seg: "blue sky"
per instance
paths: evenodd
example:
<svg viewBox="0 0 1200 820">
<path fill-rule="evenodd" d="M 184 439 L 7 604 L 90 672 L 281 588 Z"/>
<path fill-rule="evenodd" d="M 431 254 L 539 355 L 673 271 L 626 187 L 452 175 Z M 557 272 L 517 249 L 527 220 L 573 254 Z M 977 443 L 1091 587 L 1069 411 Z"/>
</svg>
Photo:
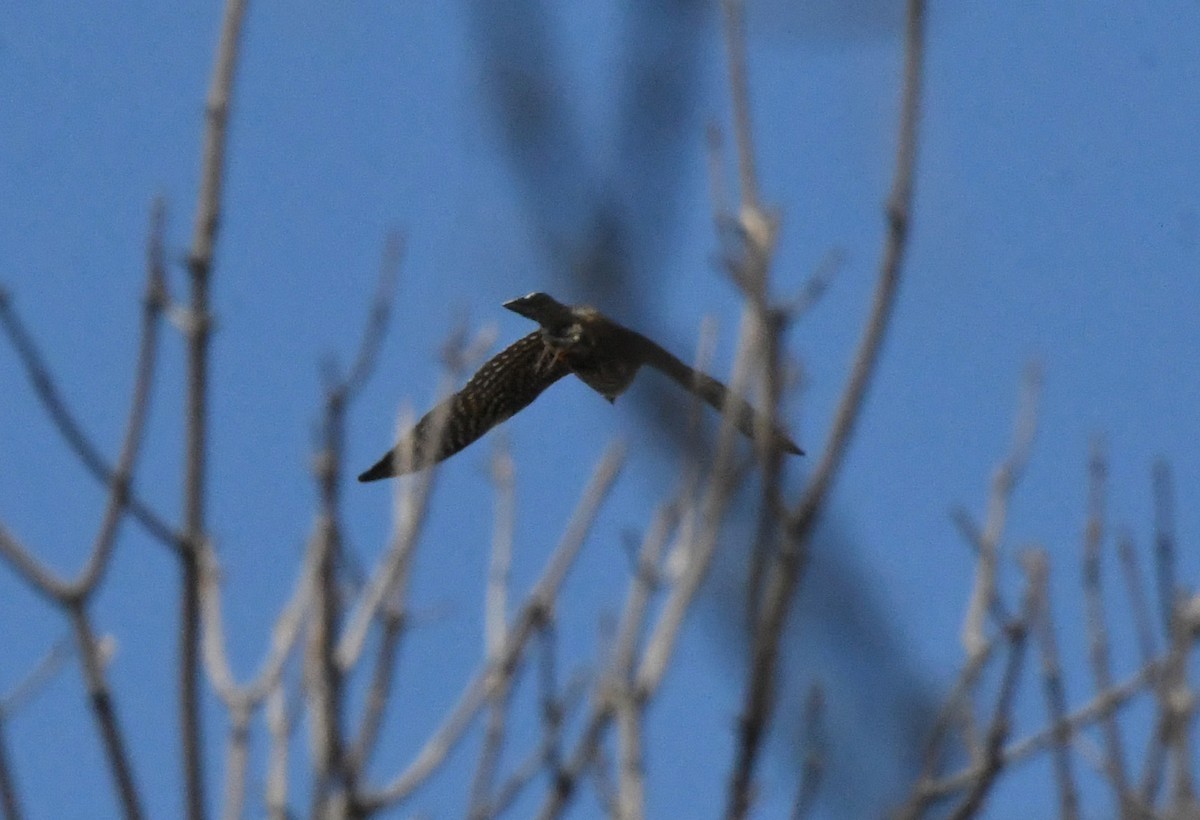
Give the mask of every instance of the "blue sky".
<svg viewBox="0 0 1200 820">
<path fill-rule="evenodd" d="M 893 632 L 885 651 L 919 680 L 945 684 L 963 658 L 957 637 L 973 568 L 946 512 L 956 502 L 981 517 L 992 469 L 1007 448 L 1022 368 L 1037 359 L 1045 372 L 1040 429 L 1029 470 L 1014 500 L 1006 550 L 1037 544 L 1049 551 L 1070 701 L 1090 695 L 1078 575 L 1089 440 L 1104 433 L 1110 446 L 1110 521 L 1147 546 L 1151 524 L 1150 464 L 1166 456 L 1176 475 L 1182 579 L 1196 578 L 1200 532 L 1200 155 L 1194 147 L 1200 128 L 1200 5 L 1179 3 L 932 3 L 913 234 L 894 326 L 799 606 L 802 653 L 787 682 L 797 692 L 815 677 L 832 684 L 829 707 L 851 768 L 883 669 L 856 669 L 857 648 L 822 620 L 822 573 L 859 578 L 863 609 L 884 612 Z M 502 141 L 487 87 L 484 14 L 476 4 L 359 4 L 349 7 L 261 2 L 250 8 L 231 131 L 227 192 L 216 266 L 211 530 L 222 556 L 233 662 L 248 675 L 262 650 L 272 614 L 288 593 L 315 507 L 310 465 L 323 359 L 347 361 L 357 341 L 388 229 L 407 236 L 399 301 L 378 374 L 350 415 L 349 463 L 366 467 L 387 447 L 401 401 L 423 410 L 437 386 L 440 341 L 456 323 L 493 324 L 504 341 L 529 331 L 500 302 L 538 288 L 573 302 L 552 237 L 572 234 L 588 216 L 580 201 L 599 178 L 645 209 L 630 229 L 643 248 L 645 309 L 627 319 L 688 358 L 703 317 L 717 320 L 716 374 L 728 375 L 738 312 L 735 290 L 717 270 L 703 127 L 729 119 L 716 14 L 696 15 L 665 39 L 684 46 L 690 99 L 680 140 L 649 169 L 634 167 L 613 122 L 621 112 L 627 11 L 622 4 L 560 4 L 546 19 L 576 151 L 544 154 L 556 198 L 542 198 Z M 127 406 L 150 200 L 161 193 L 169 205 L 169 252 L 182 259 L 195 203 L 202 108 L 219 18 L 216 4 L 7 5 L 0 9 L 0 279 L 39 341 L 65 394 L 107 453 L 115 453 Z M 882 205 L 891 175 L 900 55 L 896 7 L 862 0 L 842 16 L 830 1 L 800 4 L 751 5 L 750 68 L 763 195 L 784 217 L 775 291 L 793 293 L 834 249 L 845 257 L 826 295 L 788 337 L 806 385 L 786 406 L 790 426 L 810 453 L 819 452 L 865 315 L 883 233 Z M 564 381 L 505 428 L 519 470 L 516 585 L 528 584 L 552 547 L 595 461 L 615 435 L 632 445 L 624 475 L 569 585 L 559 633 L 565 671 L 594 659 L 600 614 L 618 609 L 628 569 L 621 538 L 645 527 L 679 458 L 645 414 L 646 384 L 611 408 L 581 385 Z M 399 695 L 419 704 L 378 757 L 377 777 L 391 773 L 447 705 L 481 646 L 480 604 L 491 516 L 486 439 L 445 465 L 413 593 L 428 622 L 413 635 L 400 668 L 430 670 L 406 679 Z M 151 814 L 170 817 L 179 810 L 171 685 L 175 575 L 171 557 L 129 525 L 95 615 L 120 644 L 111 671 Z M 718 592 L 695 612 L 649 723 L 650 816 L 704 816 L 722 800 L 741 670 Z M 8 345 L 0 346 L 0 519 L 57 568 L 79 565 L 104 502 L 42 415 Z M 31 817 L 84 816 L 112 798 L 72 669 L 11 721 L 9 740 Z M 168 516 L 179 509 L 182 346 L 168 336 L 138 488 Z M 8 690 L 66 628 L 8 572 L 0 570 L 1 691 Z M 380 553 L 390 514 L 386 487 L 346 487 L 348 538 L 365 565 Z M 1048 766 L 1031 764 L 998 788 L 991 816 L 1054 802 Z M 789 745 L 779 738 L 762 768 L 764 816 L 775 816 L 791 797 Z M 412 806 L 455 817 L 474 759 L 467 753 Z M 221 711 L 210 703 L 211 774 L 218 782 Z M 1032 686 L 1018 725 L 1030 729 L 1045 719 Z M 1087 804 L 1103 817 L 1108 795 L 1094 788 Z M 1126 641 L 1116 667 L 1131 672 L 1134 654 Z M 669 181 L 669 203 L 642 188 Z M 171 290 L 182 298 L 186 282 L 176 265 Z M 599 816 L 586 796 L 572 816 Z"/>
</svg>

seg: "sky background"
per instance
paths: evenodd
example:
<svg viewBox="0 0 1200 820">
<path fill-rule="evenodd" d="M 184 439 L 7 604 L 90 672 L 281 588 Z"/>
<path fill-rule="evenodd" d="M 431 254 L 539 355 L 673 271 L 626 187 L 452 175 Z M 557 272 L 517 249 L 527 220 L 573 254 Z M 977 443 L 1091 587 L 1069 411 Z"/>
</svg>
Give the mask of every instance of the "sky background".
<svg viewBox="0 0 1200 820">
<path fill-rule="evenodd" d="M 887 744 L 904 736 L 905 704 L 934 702 L 963 659 L 958 637 L 973 561 L 946 513 L 956 503 L 982 518 L 992 469 L 1007 450 L 1023 367 L 1036 360 L 1045 374 L 1038 439 L 1011 513 L 1006 556 L 1034 543 L 1048 550 L 1070 703 L 1091 695 L 1078 580 L 1089 441 L 1104 434 L 1110 449 L 1110 523 L 1146 549 L 1152 530 L 1151 464 L 1165 456 L 1176 476 L 1180 577 L 1190 584 L 1200 564 L 1200 338 L 1200 4 L 1098 1 L 1089 3 L 931 3 L 913 230 L 893 329 L 798 601 L 782 718 L 815 679 L 826 684 L 833 747 L 822 812 L 862 817 L 897 795 Z M 257 666 L 275 612 L 289 592 L 315 508 L 310 463 L 319 411 L 321 362 L 355 350 L 388 230 L 407 236 L 397 307 L 378 373 L 350 414 L 349 472 L 371 465 L 389 444 L 401 402 L 423 411 L 437 389 L 441 341 L 458 323 L 494 327 L 502 344 L 530 330 L 499 303 L 538 288 L 567 301 L 593 300 L 689 359 L 704 317 L 717 322 L 713 372 L 728 376 L 739 311 L 737 292 L 717 267 L 704 127 L 730 121 L 716 10 L 674 3 L 660 13 L 621 3 L 543 3 L 539 31 L 513 30 L 489 4 L 257 4 L 249 9 L 230 131 L 227 189 L 215 268 L 210 529 L 221 554 L 232 659 L 244 676 Z M 166 197 L 169 254 L 183 260 L 195 204 L 203 106 L 221 11 L 216 3 L 3 4 L 0 24 L 0 277 L 89 433 L 114 458 L 129 401 L 150 200 Z M 773 280 L 776 294 L 794 294 L 833 252 L 843 256 L 828 292 L 787 337 L 805 384 L 786 401 L 786 421 L 810 454 L 820 453 L 874 284 L 893 158 L 901 51 L 899 3 L 765 0 L 750 5 L 750 70 L 762 192 L 784 220 Z M 596 460 L 615 436 L 630 444 L 628 464 L 566 591 L 559 629 L 563 675 L 594 660 L 601 613 L 618 611 L 629 569 L 622 543 L 645 528 L 682 456 L 656 415 L 654 377 L 644 378 L 612 408 L 574 380 L 562 383 L 504 428 L 516 458 L 519 515 L 513 583 L 524 591 L 550 552 Z M 487 466 L 495 434 L 448 462 L 440 476 L 412 599 L 424 619 L 402 655 L 404 720 L 390 732 L 373 771 L 380 782 L 401 766 L 457 693 L 481 648 L 481 601 L 492 512 Z M 713 816 L 723 804 L 742 674 L 734 605 L 736 521 L 709 593 L 692 616 L 648 725 L 649 816 Z M 119 644 L 110 671 L 150 815 L 167 818 L 180 812 L 173 687 L 175 564 L 163 549 L 128 524 L 94 615 Z M 0 520 L 63 572 L 80 565 L 105 501 L 50 426 L 7 343 L 0 357 Z M 8 723 L 8 740 L 30 817 L 82 817 L 110 811 L 112 794 L 73 666 Z M 182 343 L 168 332 L 137 488 L 163 514 L 176 517 L 181 493 Z M 62 618 L 0 568 L 0 692 L 8 691 L 67 630 Z M 515 148 L 494 92 L 497 75 L 542 60 L 554 68 L 555 138 Z M 627 279 L 570 279 L 598 199 L 611 203 L 628 245 Z M 388 486 L 346 486 L 348 543 L 365 566 L 379 556 L 391 517 Z M 1056 805 L 1044 760 L 1001 781 L 987 816 Z M 792 797 L 795 745 L 781 729 L 760 769 L 763 817 L 780 816 Z M 458 817 L 475 759 L 469 750 L 405 809 Z M 657 55 L 668 108 L 630 104 L 630 54 Z M 218 795 L 223 713 L 208 700 L 211 794 Z M 1044 724 L 1040 693 L 1027 681 L 1016 732 Z M 1136 668 L 1127 623 L 1114 623 L 1119 678 Z M 1112 809 L 1081 760 L 1089 817 Z M 1131 712 L 1129 749 L 1142 749 L 1150 711 Z M 801 488 L 809 463 L 791 463 L 788 487 Z M 584 793 L 571 817 L 601 815 Z M 187 281 L 176 263 L 170 290 L 182 298 Z M 659 142 L 637 127 L 668 122 Z"/>
</svg>

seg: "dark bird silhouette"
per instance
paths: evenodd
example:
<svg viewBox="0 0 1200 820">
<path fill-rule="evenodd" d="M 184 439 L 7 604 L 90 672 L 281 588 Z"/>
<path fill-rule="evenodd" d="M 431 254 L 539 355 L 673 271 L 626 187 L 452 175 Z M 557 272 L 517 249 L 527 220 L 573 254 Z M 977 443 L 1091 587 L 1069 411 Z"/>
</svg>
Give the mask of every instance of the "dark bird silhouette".
<svg viewBox="0 0 1200 820">
<path fill-rule="evenodd" d="M 618 324 L 591 307 L 564 305 L 546 294 L 536 292 L 504 303 L 504 307 L 539 323 L 540 329 L 515 342 L 487 362 L 462 389 L 426 414 L 380 461 L 358 477 L 360 481 L 372 481 L 419 470 L 453 455 L 532 402 L 545 389 L 570 372 L 611 402 L 626 390 L 643 364 L 661 371 L 718 410 L 730 415 L 735 426 L 751 439 L 757 436 L 761 417 L 750 404 L 715 379 L 691 367 L 647 337 Z M 804 452 L 778 426 L 769 426 L 770 446 L 796 455 Z"/>
</svg>

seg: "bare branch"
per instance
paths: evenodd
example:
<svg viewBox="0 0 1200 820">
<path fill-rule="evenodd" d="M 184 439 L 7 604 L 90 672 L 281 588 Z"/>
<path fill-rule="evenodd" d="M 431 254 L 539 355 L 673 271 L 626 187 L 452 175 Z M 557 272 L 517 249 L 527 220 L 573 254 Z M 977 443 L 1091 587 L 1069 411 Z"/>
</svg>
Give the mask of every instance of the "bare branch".
<svg viewBox="0 0 1200 820">
<path fill-rule="evenodd" d="M 203 625 L 203 657 L 210 684 L 231 713 L 239 709 L 250 710 L 257 707 L 279 683 L 285 662 L 295 645 L 306 615 L 311 605 L 316 549 L 310 543 L 290 598 L 280 611 L 271 633 L 271 643 L 256 673 L 243 684 L 237 683 L 226 654 L 220 588 L 220 572 L 215 552 L 208 543 L 201 546 L 201 593 Z"/>
<path fill-rule="evenodd" d="M 1105 503 L 1107 472 L 1107 460 L 1104 440 L 1098 437 L 1093 441 L 1089 467 L 1089 494 L 1087 523 L 1085 527 L 1083 551 L 1083 579 L 1090 660 L 1096 692 L 1109 691 L 1113 686 L 1109 643 L 1102 584 L 1102 547 L 1105 535 Z M 1121 733 L 1114 715 L 1109 715 L 1101 723 L 1106 745 L 1104 769 L 1113 787 L 1117 801 L 1123 813 L 1134 814 L 1135 809 L 1126 766 Z"/>
<path fill-rule="evenodd" d="M 1032 595 L 1026 595 L 1023 620 L 1014 624 L 1008 631 L 1008 657 L 999 691 L 988 730 L 984 756 L 970 771 L 967 781 L 967 794 L 950 816 L 954 820 L 965 820 L 977 814 L 1004 765 L 1003 746 L 1010 732 L 1012 710 L 1024 660 L 1029 617 L 1033 606 Z"/>
<path fill-rule="evenodd" d="M 71 655 L 71 643 L 64 637 L 56 641 L 33 668 L 6 693 L 0 696 L 0 720 L 4 720 L 18 711 L 40 693 L 51 680 L 57 675 Z"/>
<path fill-rule="evenodd" d="M 281 680 L 271 690 L 268 696 L 266 710 L 268 734 L 270 739 L 267 765 L 265 802 L 268 813 L 272 820 L 287 820 L 289 813 L 287 808 L 289 747 L 291 734 L 291 724 L 288 713 L 287 697 Z"/>
<path fill-rule="evenodd" d="M 778 658 L 778 644 L 803 566 L 809 537 L 840 468 L 875 369 L 894 305 L 907 241 L 915 169 L 917 129 L 924 49 L 924 0 L 909 0 L 905 44 L 906 52 L 894 176 L 887 206 L 888 228 L 872 307 L 856 356 L 855 362 L 836 412 L 829 442 L 801 499 L 786 521 L 782 548 L 768 578 L 763 602 L 754 630 L 751 669 L 739 724 L 736 758 L 730 783 L 727 817 L 743 818 L 749 810 L 752 777 L 764 730 L 771 713 Z"/>
<path fill-rule="evenodd" d="M 543 819 L 559 816 L 568 803 L 580 778 L 598 756 L 603 735 L 614 713 L 613 695 L 629 689 L 629 697 L 639 691 L 630 680 L 638 646 L 645 623 L 650 596 L 658 585 L 660 558 L 669 540 L 679 524 L 680 515 L 676 504 L 659 509 L 644 538 L 637 562 L 636 576 L 629 588 L 618 631 L 613 655 L 611 672 L 599 679 L 585 727 L 566 763 L 559 770 L 552 789 L 538 814 Z M 653 692 L 642 690 L 642 700 L 648 699 Z"/>
<path fill-rule="evenodd" d="M 496 440 L 491 466 L 491 476 L 495 492 L 495 505 L 492 548 L 485 599 L 484 625 L 485 629 L 485 656 L 489 662 L 495 662 L 503 648 L 507 635 L 508 588 L 515 526 L 515 490 L 514 467 L 505 436 L 499 435 Z M 508 712 L 514 685 L 514 678 L 506 675 L 492 694 L 482 747 L 471 788 L 468 816 L 474 820 L 482 820 L 491 815 L 490 794 L 506 733 Z"/>
<path fill-rule="evenodd" d="M 103 671 L 105 648 L 96 639 L 83 605 L 75 603 L 68 609 L 87 688 L 90 708 L 100 736 L 117 794 L 126 818 L 137 820 L 143 816 L 140 798 L 134 780 L 130 758 L 117 718 L 111 692 Z"/>
<path fill-rule="evenodd" d="M 149 406 L 149 399 L 157 362 L 159 328 L 165 304 L 165 265 L 163 257 L 164 207 L 161 200 L 156 200 L 152 208 L 147 254 L 147 275 L 133 389 L 123 443 L 109 486 L 109 497 L 103 519 L 88 560 L 78 578 L 71 586 L 69 595 L 83 600 L 89 598 L 97 587 L 110 562 L 119 524 L 129 505 L 135 465 L 141 448 Z"/>
<path fill-rule="evenodd" d="M 623 460 L 623 447 L 613 445 L 602 459 L 561 541 L 517 616 L 509 632 L 503 651 L 495 662 L 484 664 L 467 685 L 456 704 L 410 765 L 380 790 L 362 793 L 356 803 L 364 811 L 374 811 L 404 799 L 437 768 L 460 739 L 489 695 L 495 690 L 499 678 L 498 671 L 514 669 L 527 643 L 552 607 L 561 586 L 580 551 L 601 504 L 614 482 Z"/>
<path fill-rule="evenodd" d="M 1133 537 L 1127 532 L 1123 532 L 1117 541 L 1117 551 L 1120 562 L 1130 609 L 1132 613 L 1137 637 L 1138 654 L 1141 664 L 1148 664 L 1155 655 L 1152 619 L 1143 577 L 1137 559 Z"/>
<path fill-rule="evenodd" d="M 1157 570 L 1158 598 L 1163 634 L 1171 638 L 1175 604 L 1178 593 L 1176 575 L 1175 537 L 1173 483 L 1170 467 L 1164 460 L 1159 460 L 1153 466 L 1153 489 L 1155 508 L 1155 557 Z"/>
<path fill-rule="evenodd" d="M 206 540 L 206 476 L 208 432 L 208 357 L 211 326 L 210 301 L 210 280 L 221 205 L 221 194 L 225 170 L 226 130 L 246 1 L 227 0 L 206 105 L 206 122 L 193 236 L 188 258 L 191 286 L 187 343 L 185 463 L 183 494 L 184 549 L 182 555 L 179 678 L 180 737 L 186 809 L 189 820 L 202 820 L 206 813 L 203 726 L 200 713 L 200 573 L 198 546 Z"/>
<path fill-rule="evenodd" d="M 722 0 L 721 4 L 724 15 L 723 29 L 728 58 L 728 72 L 734 124 L 734 133 L 737 150 L 742 209 L 755 210 L 759 207 L 758 186 L 755 164 L 749 98 L 749 89 L 746 50 L 746 38 L 743 0 Z"/>
<path fill-rule="evenodd" d="M 1004 748 L 1001 757 L 1000 766 L 1007 768 L 1049 748 L 1064 734 L 1073 736 L 1082 729 L 1101 720 L 1133 698 L 1144 692 L 1148 686 L 1158 678 L 1166 662 L 1166 658 L 1160 658 L 1141 667 L 1128 678 L 1107 692 L 1098 693 L 1092 700 L 1068 715 L 1059 723 L 1053 723 Z M 927 800 L 958 792 L 968 786 L 978 774 L 974 767 L 970 767 L 926 786 L 923 790 Z"/>
<path fill-rule="evenodd" d="M 984 622 L 996 596 L 997 575 L 1000 543 L 1006 523 L 1011 496 L 1027 464 L 1037 426 L 1037 410 L 1041 384 L 1040 368 L 1031 364 L 1025 375 L 1009 453 L 994 473 L 985 527 L 977 542 L 979 553 L 974 585 L 964 617 L 961 639 L 968 657 L 980 651 L 986 644 Z"/>
<path fill-rule="evenodd" d="M 10 765 L 6 735 L 6 716 L 0 711 L 0 809 L 2 809 L 5 820 L 19 820 L 23 816 L 15 782 Z"/>
<path fill-rule="evenodd" d="M 390 321 L 395 292 L 404 251 L 404 236 L 392 231 L 387 237 L 380 265 L 379 278 L 367 321 L 357 354 L 344 380 L 338 389 L 343 401 L 349 401 L 370 379 L 378 360 L 378 355 Z"/>
<path fill-rule="evenodd" d="M 821 780 L 827 765 L 828 740 L 824 726 L 824 695 L 821 685 L 812 685 L 805 702 L 803 733 L 803 763 L 799 786 L 791 815 L 792 820 L 801 820 L 810 816 L 814 808 Z"/>
<path fill-rule="evenodd" d="M 1060 801 L 1060 817 L 1069 820 L 1079 817 L 1078 793 L 1070 757 L 1071 737 L 1065 726 L 1066 702 L 1048 589 L 1048 563 L 1043 550 L 1032 550 L 1023 557 L 1033 599 L 1032 622 L 1041 650 L 1041 668 L 1044 692 L 1052 724 L 1060 728 L 1055 734 L 1052 753 Z"/>
<path fill-rule="evenodd" d="M 3 290 L 0 290 L 0 322 L 18 354 L 26 373 L 51 420 L 69 447 L 76 455 L 92 478 L 107 487 L 113 486 L 114 470 L 88 437 L 64 401 L 42 356 Z M 183 539 L 171 526 L 144 502 L 131 495 L 127 500 L 128 510 L 148 534 L 161 543 L 175 549 L 181 549 Z"/>
</svg>

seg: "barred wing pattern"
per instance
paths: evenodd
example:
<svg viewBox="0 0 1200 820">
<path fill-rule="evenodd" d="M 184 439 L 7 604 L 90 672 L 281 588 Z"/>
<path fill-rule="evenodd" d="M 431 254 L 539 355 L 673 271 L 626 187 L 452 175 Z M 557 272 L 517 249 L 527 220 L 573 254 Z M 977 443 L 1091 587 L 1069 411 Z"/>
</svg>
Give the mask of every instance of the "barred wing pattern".
<svg viewBox="0 0 1200 820">
<path fill-rule="evenodd" d="M 566 364 L 549 350 L 539 329 L 510 345 L 484 364 L 459 392 L 449 397 L 423 416 L 380 461 L 359 476 L 359 481 L 368 482 L 421 470 L 460 451 L 534 401 L 544 390 L 570 372 Z"/>
</svg>

